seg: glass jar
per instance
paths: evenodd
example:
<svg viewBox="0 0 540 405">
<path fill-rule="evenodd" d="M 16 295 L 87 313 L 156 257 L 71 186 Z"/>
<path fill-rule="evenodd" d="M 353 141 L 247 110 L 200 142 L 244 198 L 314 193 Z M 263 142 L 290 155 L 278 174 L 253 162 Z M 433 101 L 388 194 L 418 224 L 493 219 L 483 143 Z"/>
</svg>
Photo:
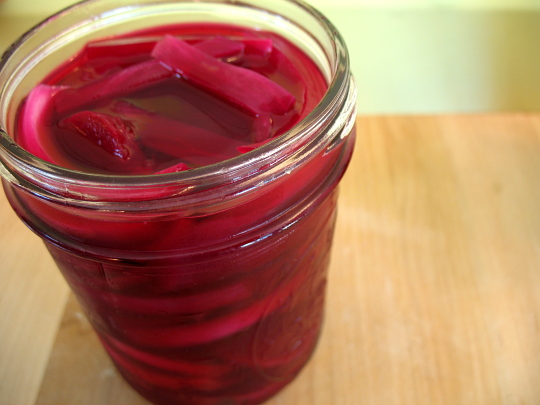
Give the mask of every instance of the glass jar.
<svg viewBox="0 0 540 405">
<path fill-rule="evenodd" d="M 44 241 L 118 370 L 136 390 L 155 404 L 255 404 L 264 401 L 289 383 L 305 365 L 316 346 L 323 316 L 325 288 L 336 214 L 337 186 L 350 160 L 354 143 L 356 92 L 350 72 L 347 50 L 341 36 L 327 19 L 305 3 L 293 0 L 202 0 L 142 0 L 135 4 L 129 0 L 87 0 L 57 13 L 24 35 L 4 55 L 0 63 L 0 171 L 8 200 L 20 218 Z M 100 175 L 65 169 L 32 156 L 15 143 L 17 111 L 26 96 L 44 77 L 90 40 L 151 27 L 185 22 L 216 22 L 275 32 L 298 46 L 315 62 L 328 81 L 328 92 L 308 116 L 282 136 L 246 154 L 212 165 L 184 172 L 142 176 Z"/>
</svg>

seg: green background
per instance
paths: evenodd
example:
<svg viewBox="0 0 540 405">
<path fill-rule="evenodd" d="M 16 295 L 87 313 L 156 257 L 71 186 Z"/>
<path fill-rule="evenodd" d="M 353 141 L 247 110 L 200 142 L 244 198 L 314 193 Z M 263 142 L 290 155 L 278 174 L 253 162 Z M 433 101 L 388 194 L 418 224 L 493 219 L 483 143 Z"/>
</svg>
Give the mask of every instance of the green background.
<svg viewBox="0 0 540 405">
<path fill-rule="evenodd" d="M 502 111 L 540 111 L 540 0 L 310 0 L 311 4 L 318 8 L 333 21 L 345 38 L 351 55 L 351 64 L 359 89 L 359 110 L 360 114 L 467 113 Z M 0 46 L 3 50 L 24 31 L 46 16 L 70 4 L 74 0 L 4 0 L 0 5 Z"/>
</svg>

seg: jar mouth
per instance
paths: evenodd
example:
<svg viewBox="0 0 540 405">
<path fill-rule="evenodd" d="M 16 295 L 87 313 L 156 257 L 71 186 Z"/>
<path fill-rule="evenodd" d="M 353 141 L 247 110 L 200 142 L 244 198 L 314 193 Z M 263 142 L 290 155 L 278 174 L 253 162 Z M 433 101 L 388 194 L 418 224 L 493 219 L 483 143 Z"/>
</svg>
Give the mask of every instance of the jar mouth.
<svg viewBox="0 0 540 405">
<path fill-rule="evenodd" d="M 348 53 L 343 39 L 335 27 L 316 9 L 298 0 L 280 0 L 280 2 L 301 11 L 311 19 L 330 41 L 331 47 L 322 50 L 323 45 L 315 38 L 327 60 L 329 71 L 328 88 L 322 99 L 308 115 L 288 131 L 254 150 L 218 163 L 175 173 L 140 175 L 97 174 L 68 169 L 40 159 L 18 146 L 4 128 L 0 127 L 0 176 L 13 185 L 50 200 L 80 202 L 86 206 L 95 202 L 98 206 L 137 200 L 154 200 L 156 195 L 140 191 L 166 187 L 168 197 L 183 198 L 195 202 L 218 197 L 222 186 L 227 185 L 228 196 L 245 194 L 255 187 L 272 181 L 284 173 L 289 173 L 304 161 L 347 136 L 352 127 L 356 111 L 356 89 L 350 74 Z M 32 40 L 39 31 L 66 18 L 71 14 L 91 5 L 105 3 L 101 0 L 85 0 L 63 10 L 40 23 L 25 34 L 6 51 L 0 61 L 0 74 L 4 71 L 10 59 L 20 47 Z M 264 3 L 257 0 L 247 0 L 243 2 L 234 2 L 252 8 Z M 1 100 L 0 113 L 4 121 L 9 101 Z M 278 17 L 296 27 L 298 23 Z M 1 88 L 0 97 L 5 98 L 5 88 Z M 0 82 L 5 87 L 5 78 L 0 76 Z M 103 193 L 104 190 L 114 190 L 114 193 Z M 143 2 L 141 6 L 130 6 L 145 8 Z M 89 16 L 93 21 L 97 16 Z M 159 3 L 151 0 L 146 3 Z M 231 2 L 222 0 L 230 6 Z"/>
</svg>

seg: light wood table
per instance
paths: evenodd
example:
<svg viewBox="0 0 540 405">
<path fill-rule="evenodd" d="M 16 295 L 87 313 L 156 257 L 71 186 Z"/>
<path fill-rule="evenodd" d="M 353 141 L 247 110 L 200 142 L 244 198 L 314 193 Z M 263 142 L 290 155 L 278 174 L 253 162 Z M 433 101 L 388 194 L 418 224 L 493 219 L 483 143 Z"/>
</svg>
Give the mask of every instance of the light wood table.
<svg viewBox="0 0 540 405">
<path fill-rule="evenodd" d="M 284 391 L 267 403 L 271 405 L 534 405 L 540 404 L 540 115 L 516 115 L 364 117 L 359 118 L 357 148 L 349 170 L 342 183 L 339 217 L 330 275 L 325 328 L 316 353 L 299 377 Z M 2 196 L 0 208 L 0 405 L 146 405 L 118 376 L 37 237 L 19 222 Z"/>
</svg>

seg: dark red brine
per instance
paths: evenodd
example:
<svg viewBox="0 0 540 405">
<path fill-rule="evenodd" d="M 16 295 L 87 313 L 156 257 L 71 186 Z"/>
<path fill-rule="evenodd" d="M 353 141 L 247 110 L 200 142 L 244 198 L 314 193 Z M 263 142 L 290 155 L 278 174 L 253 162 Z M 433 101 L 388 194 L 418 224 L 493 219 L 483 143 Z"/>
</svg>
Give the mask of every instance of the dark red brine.
<svg viewBox="0 0 540 405">
<path fill-rule="evenodd" d="M 256 149 L 280 137 L 307 117 L 324 97 L 329 84 L 319 68 L 302 50 L 278 34 L 229 25 L 188 23 L 93 40 L 65 64 L 55 69 L 30 93 L 19 112 L 14 140 L 32 155 L 69 170 L 117 178 L 164 177 L 164 184 L 140 189 L 136 197 L 123 198 L 126 188 L 109 181 L 103 189 L 103 199 L 86 205 L 57 187 L 58 197 L 48 198 L 5 184 L 6 195 L 19 216 L 42 237 L 121 375 L 139 392 L 155 404 L 174 405 L 259 404 L 289 383 L 309 360 L 321 330 L 327 274 L 336 211 L 337 185 L 351 156 L 355 135 L 342 134 L 335 143 L 308 156 L 303 144 L 290 149 L 304 158 L 243 191 L 224 193 L 210 204 L 175 205 L 191 188 L 181 189 L 182 175 L 244 156 L 256 160 Z M 155 204 L 149 200 L 164 201 L 157 209 Z M 323 121 L 316 131 L 325 131 Z M 258 169 L 272 171 L 273 166 Z"/>
</svg>

